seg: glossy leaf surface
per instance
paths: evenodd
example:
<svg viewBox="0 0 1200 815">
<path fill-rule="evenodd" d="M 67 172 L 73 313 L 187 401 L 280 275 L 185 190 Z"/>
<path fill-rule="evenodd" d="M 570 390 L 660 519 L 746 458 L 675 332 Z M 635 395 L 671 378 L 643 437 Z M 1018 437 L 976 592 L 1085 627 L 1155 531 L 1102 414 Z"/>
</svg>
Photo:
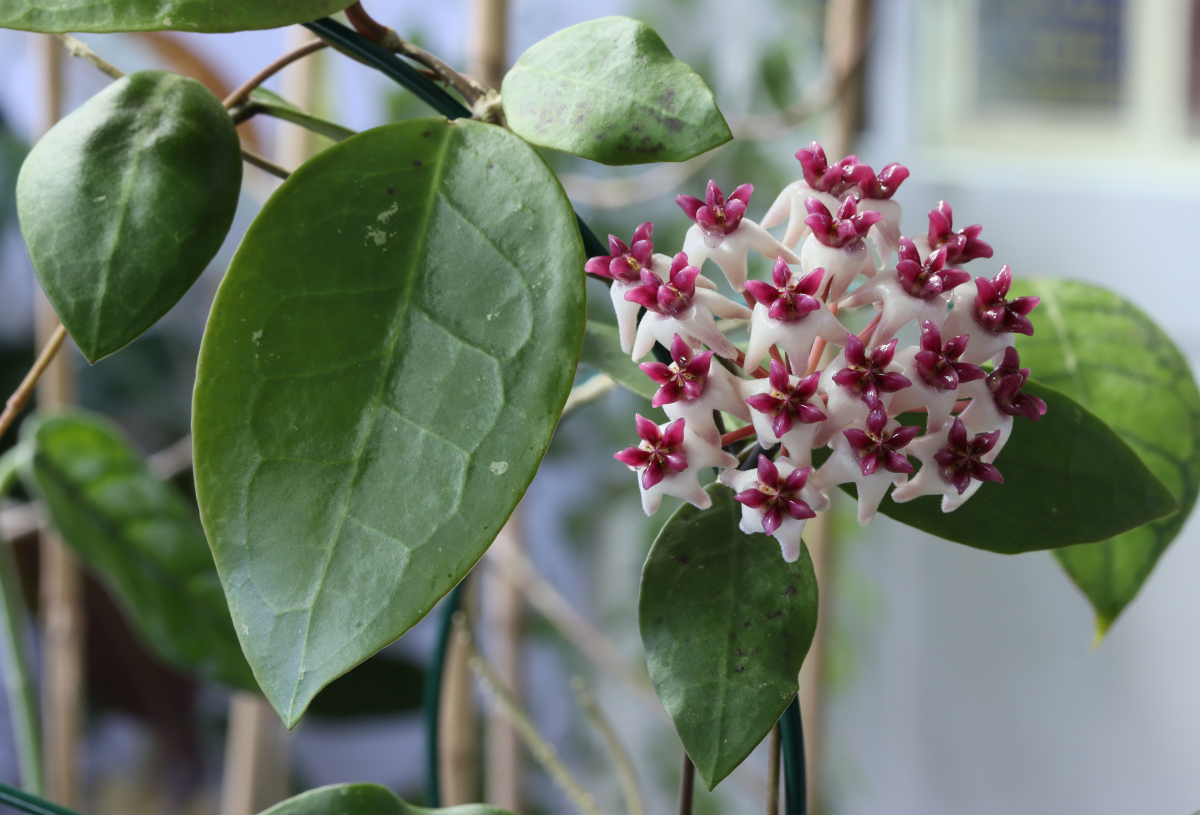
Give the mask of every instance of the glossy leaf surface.
<svg viewBox="0 0 1200 815">
<path fill-rule="evenodd" d="M 1031 366 L 1038 379 L 1070 395 L 1110 425 L 1168 487 L 1183 509 L 1178 513 L 1100 543 L 1057 550 L 1055 556 L 1094 606 L 1099 633 L 1103 632 L 1135 596 L 1165 549 L 1179 532 L 1195 504 L 1200 484 L 1200 394 L 1185 357 L 1159 327 L 1139 309 L 1108 290 L 1080 282 L 1044 279 L 1019 282 L 1019 293 L 1041 296 L 1042 303 L 1033 315 L 1037 331 L 1033 337 L 1019 336 L 1017 346 L 1023 365 Z"/>
<path fill-rule="evenodd" d="M 594 321 L 587 321 L 580 363 L 588 366 L 607 375 L 619 384 L 635 393 L 648 399 L 653 397 L 658 387 L 621 348 L 618 330 L 615 326 Z"/>
<path fill-rule="evenodd" d="M 53 33 L 170 30 L 205 32 L 221 32 L 273 28 L 309 21 L 342 10 L 346 4 L 341 0 L 0 0 L 0 27 Z"/>
<path fill-rule="evenodd" d="M 941 512 L 939 496 L 925 496 L 900 505 L 886 497 L 878 509 L 883 514 L 944 539 L 1007 555 L 1099 541 L 1177 512 L 1178 506 L 1167 487 L 1144 465 L 1133 450 L 1103 422 L 1066 395 L 1030 379 L 1023 391 L 1045 399 L 1049 411 L 1036 422 L 1017 417 L 1012 435 L 994 463 L 1005 478 L 1004 484 L 986 483 L 962 506 L 949 514 Z M 910 413 L 902 416 L 903 423 L 923 425 L 924 416 Z M 855 494 L 852 485 L 845 491 Z"/>
<path fill-rule="evenodd" d="M 67 543 L 116 598 L 133 628 L 158 657 L 187 671 L 249 690 L 258 689 L 236 638 L 211 553 L 196 517 L 174 486 L 156 479 L 117 428 L 101 417 L 81 412 L 66 412 L 30 418 L 22 428 L 23 442 L 33 451 L 22 473 L 27 485 L 45 501 L 55 525 Z"/>
<path fill-rule="evenodd" d="M 530 147 L 501 128 L 469 121 L 419 119 L 373 129 L 331 147 L 301 167 L 278 189 L 249 230 L 218 292 L 202 344 L 193 411 L 197 489 L 203 519 L 244 649 L 268 698 L 291 726 L 317 691 L 413 626 L 479 559 L 527 488 L 547 447 L 572 383 L 584 329 L 583 251 L 571 208 L 555 177 Z"/>
<path fill-rule="evenodd" d="M 436 809 L 430 809 L 411 805 L 399 798 L 389 789 L 380 785 L 367 783 L 332 785 L 311 790 L 284 801 L 264 811 L 261 815 L 428 815 L 434 813 L 445 815 L 512 815 L 505 810 L 482 804 L 472 804 Z"/>
<path fill-rule="evenodd" d="M 643 23 L 626 17 L 608 17 L 571 26 L 528 48 L 505 77 L 502 86 L 505 117 L 513 131 L 530 142 L 614 166 L 685 160 L 732 140 L 732 134 L 709 89 L 693 70 L 673 57 L 657 33 Z"/>
<path fill-rule="evenodd" d="M 21 229 L 34 269 L 53 307 L 84 355 L 93 362 L 125 346 L 167 313 L 195 281 L 219 249 L 231 225 L 240 192 L 242 166 L 238 136 L 220 101 L 197 81 L 161 71 L 143 71 L 114 82 L 60 122 L 34 146 L 21 170 L 17 194 Z"/>
<path fill-rule="evenodd" d="M 806 546 L 796 564 L 784 562 L 778 542 L 762 534 L 746 535 L 738 527 L 742 509 L 730 489 L 719 483 L 706 487 L 714 502 L 710 509 L 701 511 L 686 503 L 669 518 L 656 539 L 643 568 L 639 602 L 639 623 L 651 679 L 664 706 L 706 786 L 711 789 L 737 767 L 768 733 L 797 691 L 798 673 L 813 637 L 817 616 L 817 585 Z"/>
</svg>

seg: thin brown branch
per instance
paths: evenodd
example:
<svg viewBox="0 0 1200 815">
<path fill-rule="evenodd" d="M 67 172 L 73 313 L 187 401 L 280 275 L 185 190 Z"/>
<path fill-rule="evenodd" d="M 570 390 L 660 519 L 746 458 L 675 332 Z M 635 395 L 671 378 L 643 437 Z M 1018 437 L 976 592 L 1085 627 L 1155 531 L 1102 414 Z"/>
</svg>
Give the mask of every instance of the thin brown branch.
<svg viewBox="0 0 1200 815">
<path fill-rule="evenodd" d="M 315 39 L 303 45 L 280 57 L 265 67 L 235 90 L 224 100 L 223 104 L 226 109 L 231 109 L 248 98 L 251 92 L 288 65 L 323 48 L 327 47 L 325 40 Z"/>
<path fill-rule="evenodd" d="M 766 815 L 779 815 L 780 760 L 781 750 L 781 735 L 780 726 L 777 721 L 770 733 L 768 749 L 768 766 Z"/>
<path fill-rule="evenodd" d="M 243 147 L 242 150 L 242 156 L 244 161 L 277 177 L 285 180 L 290 176 L 290 172 L 284 168 L 270 161 L 264 157 Z"/>
<path fill-rule="evenodd" d="M 60 324 L 54 332 L 27 375 L 16 390 L 9 398 L 3 411 L 0 415 L 0 436 L 1 438 L 27 404 L 35 389 L 37 383 L 57 354 L 67 336 L 67 330 Z"/>
<path fill-rule="evenodd" d="M 85 60 L 112 78 L 117 79 L 124 77 L 125 73 L 100 57 L 84 43 L 68 34 L 54 34 L 53 36 L 61 43 L 72 56 Z"/>
<path fill-rule="evenodd" d="M 685 748 L 683 753 L 678 804 L 678 815 L 692 815 L 693 805 L 695 769 L 692 761 Z"/>
</svg>

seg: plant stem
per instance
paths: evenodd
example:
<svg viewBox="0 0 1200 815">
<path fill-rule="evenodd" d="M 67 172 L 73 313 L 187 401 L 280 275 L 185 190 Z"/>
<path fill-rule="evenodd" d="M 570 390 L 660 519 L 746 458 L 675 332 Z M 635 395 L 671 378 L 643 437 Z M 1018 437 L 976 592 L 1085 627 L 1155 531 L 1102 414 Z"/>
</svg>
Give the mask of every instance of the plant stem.
<svg viewBox="0 0 1200 815">
<path fill-rule="evenodd" d="M 599 730 L 613 760 L 625 799 L 628 815 L 644 815 L 644 806 L 641 798 L 633 765 L 609 720 L 604 715 L 596 701 L 587 689 L 583 676 L 574 676 L 570 684 L 580 705 L 595 727 Z"/>
<path fill-rule="evenodd" d="M 32 815 L 80 815 L 82 814 L 66 807 L 61 806 L 38 795 L 30 793 L 7 784 L 0 782 L 0 802 L 13 808 Z"/>
<path fill-rule="evenodd" d="M 317 39 L 306 43 L 277 59 L 265 67 L 230 94 L 223 102 L 225 109 L 231 109 L 246 99 L 252 91 L 281 70 L 292 63 L 329 45 L 323 40 Z"/>
<path fill-rule="evenodd" d="M 60 324 L 48 341 L 32 367 L 16 390 L 9 398 L 4 409 L 0 414 L 0 438 L 4 434 L 27 404 L 38 382 L 58 352 L 67 336 L 67 330 Z"/>
<path fill-rule="evenodd" d="M 695 767 L 685 748 L 683 752 L 678 802 L 678 815 L 691 815 L 693 807 Z"/>
<path fill-rule="evenodd" d="M 124 78 L 125 73 L 97 55 L 84 43 L 68 34 L 54 34 L 53 36 L 63 45 L 72 56 L 83 59 L 114 79 Z"/>
<path fill-rule="evenodd" d="M 724 447 L 732 443 L 755 435 L 756 433 L 753 425 L 748 425 L 725 434 L 721 436 L 721 442 L 720 446 Z"/>
<path fill-rule="evenodd" d="M 770 732 L 768 750 L 768 781 L 766 815 L 779 815 L 779 794 L 781 739 L 780 726 L 777 721 Z"/>
<path fill-rule="evenodd" d="M 435 809 L 441 806 L 440 802 L 438 718 L 443 671 L 452 628 L 453 615 L 459 608 L 461 594 L 466 580 L 466 577 L 444 597 L 438 625 L 437 636 L 424 684 L 422 700 L 422 712 L 426 735 L 426 774 L 424 802 L 428 808 Z"/>
<path fill-rule="evenodd" d="M 242 148 L 242 157 L 244 161 L 281 179 L 286 180 L 290 175 L 290 171 L 245 148 Z"/>
</svg>

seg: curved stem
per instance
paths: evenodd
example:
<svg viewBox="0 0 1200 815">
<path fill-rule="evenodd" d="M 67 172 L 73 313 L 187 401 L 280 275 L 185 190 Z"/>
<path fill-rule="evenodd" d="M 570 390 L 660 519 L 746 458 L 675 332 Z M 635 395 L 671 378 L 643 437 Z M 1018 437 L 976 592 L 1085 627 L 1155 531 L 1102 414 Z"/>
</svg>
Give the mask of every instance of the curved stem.
<svg viewBox="0 0 1200 815">
<path fill-rule="evenodd" d="M 440 807 L 440 785 L 438 761 L 438 719 L 443 671 L 452 628 L 453 615 L 458 610 L 462 590 L 466 577 L 446 595 L 443 602 L 438 625 L 437 637 L 425 679 L 422 697 L 422 713 L 426 734 L 426 771 L 424 804 L 432 810 Z"/>
<path fill-rule="evenodd" d="M 242 102 L 249 96 L 251 92 L 288 65 L 329 45 L 324 40 L 316 39 L 303 45 L 280 57 L 265 67 L 235 90 L 224 100 L 223 104 L 226 109 L 230 109 Z"/>
<path fill-rule="evenodd" d="M 39 380 L 55 357 L 67 336 L 66 328 L 60 324 L 46 344 L 33 366 L 17 389 L 9 398 L 4 409 L 0 414 L 0 437 L 4 434 L 29 401 Z"/>
</svg>

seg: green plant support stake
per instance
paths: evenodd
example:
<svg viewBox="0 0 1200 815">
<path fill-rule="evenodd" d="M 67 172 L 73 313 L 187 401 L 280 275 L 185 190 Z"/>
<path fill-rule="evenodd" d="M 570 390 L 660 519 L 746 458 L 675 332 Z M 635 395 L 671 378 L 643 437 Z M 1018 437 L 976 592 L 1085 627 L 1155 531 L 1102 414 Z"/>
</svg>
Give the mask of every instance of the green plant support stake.
<svg viewBox="0 0 1200 815">
<path fill-rule="evenodd" d="M 74 810 L 61 806 L 38 795 L 33 794 L 7 784 L 0 782 L 0 803 L 31 815 L 83 815 Z"/>
<path fill-rule="evenodd" d="M 785 790 L 785 815 L 807 815 L 807 787 L 803 732 L 799 700 L 798 696 L 793 699 L 780 720 L 784 770 Z"/>
</svg>

